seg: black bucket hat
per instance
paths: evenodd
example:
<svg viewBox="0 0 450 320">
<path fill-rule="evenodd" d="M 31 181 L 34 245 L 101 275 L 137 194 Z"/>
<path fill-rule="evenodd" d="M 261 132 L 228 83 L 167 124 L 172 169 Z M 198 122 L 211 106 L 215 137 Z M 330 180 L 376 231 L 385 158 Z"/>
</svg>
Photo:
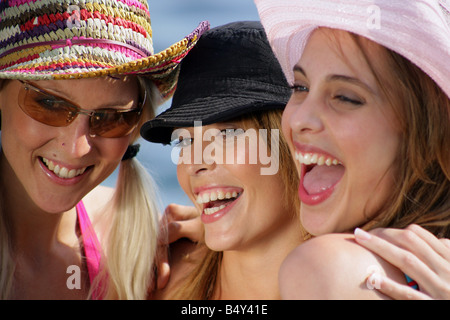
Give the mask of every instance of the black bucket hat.
<svg viewBox="0 0 450 320">
<path fill-rule="evenodd" d="M 197 44 L 184 59 L 181 64 L 181 68 L 177 88 L 173 97 L 171 107 L 152 120 L 145 123 L 141 129 L 141 134 L 143 138 L 151 142 L 170 144 L 172 132 L 177 127 L 194 127 L 194 121 L 201 121 L 203 125 L 226 121 L 253 112 L 275 109 L 283 109 L 287 103 L 291 94 L 287 81 L 277 60 L 269 44 L 264 30 L 260 22 L 252 21 L 233 22 L 205 32 Z"/>
</svg>

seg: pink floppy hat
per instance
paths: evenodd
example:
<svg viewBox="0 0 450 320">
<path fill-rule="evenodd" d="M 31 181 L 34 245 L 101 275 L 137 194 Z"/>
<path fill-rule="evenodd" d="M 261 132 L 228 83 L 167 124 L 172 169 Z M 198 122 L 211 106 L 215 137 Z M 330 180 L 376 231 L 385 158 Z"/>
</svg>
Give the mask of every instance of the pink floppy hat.
<svg viewBox="0 0 450 320">
<path fill-rule="evenodd" d="M 289 83 L 293 82 L 293 68 L 300 58 L 310 35 L 317 27 L 325 27 L 344 30 L 363 36 L 400 54 L 415 64 L 431 77 L 443 90 L 450 98 L 450 1 L 446 0 L 254 0 L 269 40 L 287 78 Z"/>
</svg>

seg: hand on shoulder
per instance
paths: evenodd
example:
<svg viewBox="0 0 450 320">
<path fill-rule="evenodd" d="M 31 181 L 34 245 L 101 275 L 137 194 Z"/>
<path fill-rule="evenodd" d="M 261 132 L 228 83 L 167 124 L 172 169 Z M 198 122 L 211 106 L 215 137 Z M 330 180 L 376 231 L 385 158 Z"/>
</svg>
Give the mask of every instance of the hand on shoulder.
<svg viewBox="0 0 450 320">
<path fill-rule="evenodd" d="M 365 248 L 358 245 L 354 240 L 354 236 L 349 234 L 329 234 L 310 239 L 299 246 L 290 253 L 283 263 L 279 273 L 280 291 L 283 299 L 291 300 L 296 299 L 385 299 L 389 298 L 373 288 L 378 284 L 367 282 L 367 278 L 374 272 L 385 275 L 399 282 L 405 282 L 403 274 L 397 269 Z"/>
</svg>

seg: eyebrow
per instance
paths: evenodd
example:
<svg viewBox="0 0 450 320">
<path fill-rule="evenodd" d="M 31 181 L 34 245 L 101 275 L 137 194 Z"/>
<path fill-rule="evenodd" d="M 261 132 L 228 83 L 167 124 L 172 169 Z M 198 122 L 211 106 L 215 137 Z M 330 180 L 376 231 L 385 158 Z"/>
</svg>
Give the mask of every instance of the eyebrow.
<svg viewBox="0 0 450 320">
<path fill-rule="evenodd" d="M 298 65 L 295 65 L 293 69 L 294 73 L 296 72 L 300 72 L 301 73 L 306 77 L 307 77 L 306 73 L 303 69 L 303 68 Z"/>
<path fill-rule="evenodd" d="M 375 90 L 374 90 L 368 85 L 362 81 L 357 78 L 344 75 L 334 74 L 335 75 L 330 75 L 326 77 L 326 82 L 339 81 L 347 82 L 360 87 L 374 94 L 375 94 Z M 301 66 L 297 65 L 295 65 L 293 69 L 294 72 L 298 72 L 307 77 L 307 75 L 305 71 Z"/>
</svg>

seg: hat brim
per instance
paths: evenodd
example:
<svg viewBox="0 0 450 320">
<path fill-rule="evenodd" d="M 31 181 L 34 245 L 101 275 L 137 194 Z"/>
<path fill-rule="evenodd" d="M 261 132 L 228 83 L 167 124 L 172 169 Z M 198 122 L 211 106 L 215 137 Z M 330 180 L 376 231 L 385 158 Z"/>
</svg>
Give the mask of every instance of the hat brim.
<svg viewBox="0 0 450 320">
<path fill-rule="evenodd" d="M 175 108 L 170 108 L 163 112 L 151 121 L 145 123 L 141 129 L 141 136 L 148 141 L 157 143 L 170 144 L 173 130 L 177 128 L 182 128 L 193 127 L 196 121 L 200 121 L 202 126 L 220 122 L 228 121 L 243 115 L 261 111 L 278 109 L 283 110 L 286 104 L 280 101 L 268 100 L 256 100 L 252 97 L 248 98 L 235 96 L 214 96 L 210 97 L 199 98 L 190 103 L 179 106 Z M 204 108 L 206 104 L 209 108 Z"/>
<path fill-rule="evenodd" d="M 30 61 L 29 63 L 15 64 L 12 67 L 3 69 L 0 73 L 0 79 L 43 80 L 56 80 L 69 79 L 92 78 L 101 77 L 111 75 L 128 75 L 132 74 L 147 77 L 153 80 L 164 98 L 170 97 L 174 92 L 178 75 L 178 66 L 182 60 L 195 45 L 203 33 L 209 29 L 209 22 L 203 20 L 196 29 L 180 41 L 160 52 L 149 56 L 117 65 L 113 65 L 109 64 L 104 61 L 87 61 L 83 63 L 78 59 L 73 59 L 67 58 L 56 61 L 52 60 L 44 63 L 42 61 L 38 64 L 34 61 Z M 25 56 L 32 53 L 43 52 L 55 49 L 48 45 L 44 44 L 20 50 L 20 54 Z M 58 64 L 58 69 L 54 68 L 55 64 Z"/>
<path fill-rule="evenodd" d="M 323 27 L 345 30 L 364 37 L 400 54 L 415 64 L 432 78 L 450 98 L 450 31 L 449 18 L 450 14 L 443 1 L 416 0 L 412 1 L 398 0 L 384 0 L 380 1 L 364 0 L 340 1 L 318 0 L 255 0 L 256 6 L 272 47 L 284 71 L 289 84 L 293 83 L 293 68 L 297 64 L 312 33 L 316 28 Z M 380 25 L 375 24 L 379 18 Z"/>
</svg>

